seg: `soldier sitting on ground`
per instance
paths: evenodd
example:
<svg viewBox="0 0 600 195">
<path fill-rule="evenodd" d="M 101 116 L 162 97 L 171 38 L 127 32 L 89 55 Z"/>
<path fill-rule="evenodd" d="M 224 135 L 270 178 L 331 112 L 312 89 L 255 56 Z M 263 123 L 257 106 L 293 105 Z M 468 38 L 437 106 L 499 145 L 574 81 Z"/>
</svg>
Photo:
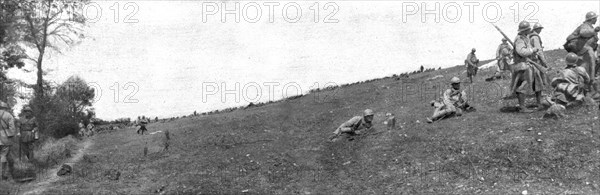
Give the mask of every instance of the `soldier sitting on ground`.
<svg viewBox="0 0 600 195">
<path fill-rule="evenodd" d="M 567 65 L 561 76 L 554 78 L 551 83 L 552 87 L 555 89 L 553 101 L 564 106 L 567 106 L 575 104 L 581 104 L 588 88 L 587 84 L 590 83 L 590 78 L 585 68 L 577 64 L 581 58 L 574 53 L 568 53 L 565 60 Z"/>
<path fill-rule="evenodd" d="M 428 123 L 432 123 L 436 121 L 452 115 L 461 116 L 464 111 L 474 111 L 475 109 L 469 105 L 467 99 L 466 92 L 460 89 L 460 79 L 457 77 L 453 77 L 451 80 L 451 84 L 452 88 L 448 89 L 444 92 L 443 96 L 440 101 L 432 101 L 431 104 L 436 108 L 431 118 L 426 119 Z"/>
<path fill-rule="evenodd" d="M 332 142 L 336 138 L 340 136 L 344 136 L 348 137 L 360 134 L 357 130 L 365 129 L 369 130 L 372 126 L 372 122 L 374 117 L 374 112 L 370 109 L 366 109 L 363 114 L 363 116 L 356 116 L 347 121 L 342 124 L 334 131 L 334 135 L 329 138 Z"/>
</svg>

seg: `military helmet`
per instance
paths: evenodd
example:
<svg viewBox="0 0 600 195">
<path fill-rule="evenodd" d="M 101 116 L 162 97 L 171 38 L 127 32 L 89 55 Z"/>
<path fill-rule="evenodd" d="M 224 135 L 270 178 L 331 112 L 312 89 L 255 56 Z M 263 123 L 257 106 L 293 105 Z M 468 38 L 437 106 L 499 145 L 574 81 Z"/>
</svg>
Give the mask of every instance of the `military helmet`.
<svg viewBox="0 0 600 195">
<path fill-rule="evenodd" d="M 460 79 L 458 77 L 454 77 L 450 80 L 451 84 L 455 84 L 460 83 Z"/>
<path fill-rule="evenodd" d="M 518 28 L 518 32 L 521 32 L 526 30 L 530 30 L 530 23 L 526 21 L 523 21 L 519 23 Z"/>
<path fill-rule="evenodd" d="M 506 42 L 508 40 L 506 38 L 502 38 L 502 42 Z"/>
<path fill-rule="evenodd" d="M 579 56 L 574 53 L 568 53 L 565 60 L 567 65 L 576 65 L 577 61 L 580 59 Z"/>
<path fill-rule="evenodd" d="M 473 52 L 476 52 L 476 49 L 474 48 L 473 47 L 471 51 Z"/>
<path fill-rule="evenodd" d="M 543 29 L 544 27 L 540 24 L 542 23 L 536 23 L 533 27 L 532 29 L 534 30 L 537 29 Z"/>
<path fill-rule="evenodd" d="M 364 112 L 364 116 L 373 116 L 374 114 L 373 110 L 369 109 L 366 109 Z"/>
<path fill-rule="evenodd" d="M 587 13 L 586 16 L 586 21 L 593 19 L 598 17 L 596 13 L 592 11 L 591 11 Z"/>
<path fill-rule="evenodd" d="M 32 110 L 30 106 L 24 106 L 23 111 L 26 112 L 24 111 L 28 111 L 32 112 Z"/>
</svg>

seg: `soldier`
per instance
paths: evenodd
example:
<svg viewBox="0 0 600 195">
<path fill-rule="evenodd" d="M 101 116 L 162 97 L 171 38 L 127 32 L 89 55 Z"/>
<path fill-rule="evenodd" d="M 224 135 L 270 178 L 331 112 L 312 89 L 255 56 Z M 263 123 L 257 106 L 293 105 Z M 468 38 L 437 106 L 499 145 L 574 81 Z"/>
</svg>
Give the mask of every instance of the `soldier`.
<svg viewBox="0 0 600 195">
<path fill-rule="evenodd" d="M 17 134 L 14 122 L 15 122 L 14 118 L 11 113 L 6 110 L 9 109 L 7 104 L 1 101 L 0 102 L 0 152 L 1 174 L 1 180 L 7 180 L 8 176 L 7 175 L 9 167 L 9 155 L 13 141 L 12 140 L 15 134 Z"/>
<path fill-rule="evenodd" d="M 347 121 L 342 124 L 333 132 L 334 134 L 329 140 L 333 140 L 339 136 L 344 135 L 349 136 L 353 136 L 359 134 L 361 134 L 356 131 L 363 129 L 370 129 L 372 126 L 372 121 L 374 117 L 374 112 L 370 109 L 366 109 L 363 114 L 363 116 L 356 116 Z"/>
<path fill-rule="evenodd" d="M 590 78 L 585 68 L 577 65 L 578 60 L 581 58 L 574 53 L 568 53 L 565 60 L 567 67 L 562 72 L 562 76 L 553 79 L 551 85 L 555 89 L 553 101 L 564 106 L 567 106 L 573 102 L 577 103 L 581 103 L 584 97 L 585 97 L 586 83 L 589 83 Z"/>
<path fill-rule="evenodd" d="M 475 109 L 468 104 L 466 92 L 460 89 L 460 79 L 457 77 L 453 77 L 450 82 L 452 87 L 444 92 L 440 102 L 434 101 L 430 103 L 436 108 L 431 118 L 426 118 L 427 123 L 432 123 L 435 121 L 439 120 L 448 116 L 454 115 L 461 116 L 463 111 L 472 111 Z"/>
<path fill-rule="evenodd" d="M 79 130 L 79 136 L 82 137 L 85 135 L 86 135 L 86 130 L 85 126 L 83 122 L 83 120 L 80 120 L 79 124 L 78 122 Z"/>
<path fill-rule="evenodd" d="M 511 45 L 507 43 L 507 39 L 506 38 L 502 38 L 502 42 L 498 47 L 496 52 L 496 56 L 497 64 L 499 68 L 499 72 L 502 79 L 506 79 L 505 72 L 510 70 L 509 63 L 512 58 L 511 54 L 513 49 Z"/>
<path fill-rule="evenodd" d="M 479 62 L 475 54 L 476 50 L 477 49 L 473 48 L 465 60 L 465 64 L 467 68 L 467 75 L 469 78 L 471 83 L 473 82 L 472 79 L 473 76 L 476 76 L 478 68 L 477 66 Z"/>
<path fill-rule="evenodd" d="M 538 105 L 541 105 L 541 91 L 543 88 L 543 83 L 541 83 L 540 71 L 533 67 L 528 60 L 534 57 L 534 54 L 539 50 L 530 45 L 530 41 L 528 35 L 531 31 L 529 22 L 525 21 L 519 22 L 518 34 L 514 42 L 515 46 L 514 51 L 514 60 L 511 84 L 511 89 L 518 99 L 520 112 L 527 113 L 534 112 L 526 108 L 525 103 L 525 95 L 533 91 L 535 92 Z"/>
<path fill-rule="evenodd" d="M 538 52 L 536 52 L 536 56 L 532 58 L 533 62 L 537 63 L 546 68 L 548 68 L 547 63 L 545 56 L 543 52 L 543 46 L 542 41 L 539 35 L 544 27 L 539 23 L 537 23 L 532 27 L 532 32 L 528 35 L 531 42 L 531 46 L 538 49 Z M 548 78 L 546 72 L 542 71 L 540 71 L 542 79 L 541 81 L 543 82 L 544 86 L 548 86 Z"/>
<path fill-rule="evenodd" d="M 38 132 L 38 128 L 36 119 L 33 115 L 32 110 L 29 106 L 25 106 L 22 111 L 23 117 L 18 120 L 18 124 L 17 128 L 19 129 L 20 133 L 20 138 L 21 144 L 20 146 L 21 150 L 30 161 L 34 158 L 33 148 L 33 144 L 35 141 L 37 136 L 35 136 Z"/>
<path fill-rule="evenodd" d="M 94 132 L 94 124 L 93 126 L 91 119 L 88 123 L 87 127 L 87 131 L 88 135 L 87 135 L 88 137 L 93 136 Z"/>
<path fill-rule="evenodd" d="M 582 57 L 581 66 L 585 68 L 590 78 L 594 78 L 596 77 L 596 73 L 600 68 L 596 63 L 596 54 L 594 53 L 598 46 L 597 42 L 598 40 L 598 32 L 600 31 L 600 27 L 593 28 L 595 27 L 593 26 L 597 21 L 597 14 L 594 12 L 587 12 L 586 17 L 586 21 L 573 31 L 572 34 L 567 37 L 567 42 L 563 46 L 568 52 L 572 52 L 577 54 L 578 56 Z M 589 84 L 590 89 L 594 80 L 592 79 Z"/>
<path fill-rule="evenodd" d="M 142 117 L 138 122 L 140 127 L 137 131 L 137 133 L 142 135 L 147 131 L 146 126 L 146 125 L 148 122 L 145 117 Z"/>
</svg>

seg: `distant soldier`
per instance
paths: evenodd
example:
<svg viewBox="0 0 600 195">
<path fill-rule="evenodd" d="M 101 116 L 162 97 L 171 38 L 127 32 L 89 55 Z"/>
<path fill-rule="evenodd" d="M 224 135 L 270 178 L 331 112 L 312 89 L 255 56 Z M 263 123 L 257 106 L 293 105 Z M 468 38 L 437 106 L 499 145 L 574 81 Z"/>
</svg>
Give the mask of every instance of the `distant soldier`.
<svg viewBox="0 0 600 195">
<path fill-rule="evenodd" d="M 471 111 L 475 109 L 468 104 L 467 96 L 466 92 L 460 89 L 460 79 L 457 77 L 453 77 L 450 82 L 451 84 L 451 88 L 446 90 L 441 98 L 441 101 L 432 101 L 431 103 L 435 108 L 434 112 L 431 118 L 426 118 L 428 123 L 432 123 L 436 121 L 452 115 L 461 116 L 464 111 Z"/>
<path fill-rule="evenodd" d="M 538 49 L 537 50 L 536 54 L 532 59 L 533 62 L 537 63 L 546 68 L 548 68 L 547 62 L 545 56 L 543 52 L 543 46 L 542 41 L 540 35 L 539 35 L 544 27 L 539 23 L 537 23 L 532 27 L 532 32 L 528 35 L 531 42 L 531 46 Z M 541 81 L 543 82 L 544 86 L 547 86 L 549 81 L 546 72 L 542 71 L 540 71 L 542 79 Z"/>
<path fill-rule="evenodd" d="M 9 109 L 8 105 L 4 102 L 0 101 L 0 152 L 1 174 L 1 180 L 7 180 L 8 178 L 7 174 L 9 167 L 9 155 L 11 148 L 13 144 L 12 138 L 18 133 L 15 126 L 15 120 L 11 113 L 6 110 Z"/>
<path fill-rule="evenodd" d="M 584 97 L 585 97 L 586 83 L 589 83 L 590 78 L 586 71 L 586 69 L 582 67 L 577 65 L 578 60 L 581 58 L 574 53 L 568 53 L 565 60 L 567 67 L 562 72 L 562 76 L 554 78 L 552 81 L 552 87 L 555 89 L 553 101 L 564 106 L 566 106 L 573 102 L 577 103 L 581 103 Z"/>
<path fill-rule="evenodd" d="M 531 31 L 530 27 L 530 23 L 526 21 L 519 22 L 518 34 L 514 41 L 515 47 L 514 52 L 514 60 L 511 84 L 511 89 L 518 99 L 520 112 L 527 113 L 534 112 L 526 108 L 525 101 L 525 95 L 535 91 L 536 99 L 539 106 L 541 103 L 541 92 L 543 88 L 543 84 L 541 81 L 540 71 L 535 68 L 528 60 L 534 57 L 538 49 L 531 46 L 531 42 L 528 37 Z"/>
<path fill-rule="evenodd" d="M 372 121 L 374 117 L 374 112 L 370 109 L 366 109 L 363 114 L 363 116 L 355 116 L 342 124 L 333 132 L 335 134 L 329 139 L 333 140 L 339 136 L 345 135 L 346 137 L 353 136 L 359 134 L 357 131 L 363 129 L 370 129 L 372 126 Z"/>
<path fill-rule="evenodd" d="M 506 38 L 502 38 L 502 42 L 498 47 L 496 52 L 496 56 L 497 64 L 499 69 L 500 77 L 503 79 L 507 78 L 506 77 L 505 73 L 506 71 L 510 71 L 510 65 L 509 67 L 510 62 L 512 59 L 512 51 L 513 49 L 511 45 L 507 43 L 507 39 Z"/>
<path fill-rule="evenodd" d="M 466 60 L 465 58 L 465 63 L 467 70 L 467 75 L 469 78 L 471 83 L 473 82 L 472 77 L 476 76 L 478 69 L 479 58 L 478 60 L 475 54 L 476 50 L 474 47 L 471 51 L 472 52 L 468 54 Z"/>
<path fill-rule="evenodd" d="M 143 117 L 138 121 L 138 125 L 141 127 L 137 130 L 137 133 L 142 135 L 147 131 L 146 126 L 146 125 L 148 122 L 146 118 L 144 117 Z"/>
<path fill-rule="evenodd" d="M 420 72 L 424 72 L 424 68 L 421 64 L 420 68 Z"/>
<path fill-rule="evenodd" d="M 17 128 L 19 129 L 20 133 L 20 141 L 21 143 L 20 148 L 22 153 L 30 160 L 34 159 L 34 154 L 33 145 L 38 136 L 36 136 L 38 133 L 38 127 L 36 118 L 33 115 L 33 111 L 29 106 L 25 106 L 22 111 L 23 117 L 18 120 L 18 124 Z"/>
<path fill-rule="evenodd" d="M 87 127 L 87 135 L 88 137 L 93 136 L 94 132 L 94 124 L 93 126 L 92 121 L 89 121 Z"/>
<path fill-rule="evenodd" d="M 79 124 L 78 122 L 79 132 L 79 136 L 82 137 L 85 135 L 86 135 L 86 131 L 87 131 L 85 126 L 83 122 L 83 120 L 80 120 Z"/>
<path fill-rule="evenodd" d="M 567 42 L 563 45 L 565 49 L 569 52 L 575 53 L 582 58 L 581 66 L 585 68 L 590 78 L 595 78 L 597 72 L 600 68 L 596 61 L 597 56 L 596 56 L 595 52 L 598 46 L 598 32 L 600 31 L 600 27 L 596 27 L 592 26 L 597 22 L 597 14 L 594 12 L 588 12 L 585 18 L 586 18 L 585 22 L 575 29 L 567 38 Z M 590 80 L 589 87 L 591 88 L 593 80 Z"/>
</svg>

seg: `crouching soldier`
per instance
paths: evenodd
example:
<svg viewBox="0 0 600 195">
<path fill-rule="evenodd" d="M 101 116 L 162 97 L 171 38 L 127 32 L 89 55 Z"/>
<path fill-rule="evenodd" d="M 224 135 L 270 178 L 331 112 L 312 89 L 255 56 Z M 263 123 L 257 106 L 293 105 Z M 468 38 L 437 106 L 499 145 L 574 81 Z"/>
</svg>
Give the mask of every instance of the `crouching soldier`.
<svg viewBox="0 0 600 195">
<path fill-rule="evenodd" d="M 552 86 L 555 90 L 554 94 L 553 101 L 564 106 L 582 103 L 583 99 L 588 88 L 587 84 L 590 83 L 590 78 L 585 68 L 577 65 L 579 59 L 581 58 L 574 53 L 568 53 L 565 60 L 567 66 L 562 72 L 562 76 L 554 78 L 551 83 Z"/>
<path fill-rule="evenodd" d="M 21 146 L 20 144 L 21 152 L 30 160 L 34 159 L 33 148 L 33 144 L 38 138 L 38 128 L 37 124 L 36 119 L 33 115 L 32 110 L 28 105 L 23 108 L 23 117 L 18 120 L 18 128 L 20 131 Z"/>
<path fill-rule="evenodd" d="M 442 101 L 432 101 L 431 104 L 436 108 L 431 118 L 426 119 L 428 123 L 433 123 L 433 122 L 444 118 L 453 115 L 461 116 L 464 111 L 474 111 L 474 108 L 469 105 L 467 101 L 467 97 L 466 92 L 460 89 L 460 79 L 457 77 L 453 77 L 451 80 L 451 84 L 452 88 L 446 90 L 443 95 Z"/>
<path fill-rule="evenodd" d="M 372 121 L 374 117 L 374 112 L 370 109 L 366 109 L 363 114 L 363 116 L 356 116 L 347 121 L 342 124 L 334 131 L 334 135 L 329 138 L 330 141 L 334 141 L 335 139 L 336 138 L 343 135 L 347 137 L 352 136 L 359 134 L 361 134 L 356 131 L 363 129 L 370 129 L 372 126 Z"/>
</svg>

